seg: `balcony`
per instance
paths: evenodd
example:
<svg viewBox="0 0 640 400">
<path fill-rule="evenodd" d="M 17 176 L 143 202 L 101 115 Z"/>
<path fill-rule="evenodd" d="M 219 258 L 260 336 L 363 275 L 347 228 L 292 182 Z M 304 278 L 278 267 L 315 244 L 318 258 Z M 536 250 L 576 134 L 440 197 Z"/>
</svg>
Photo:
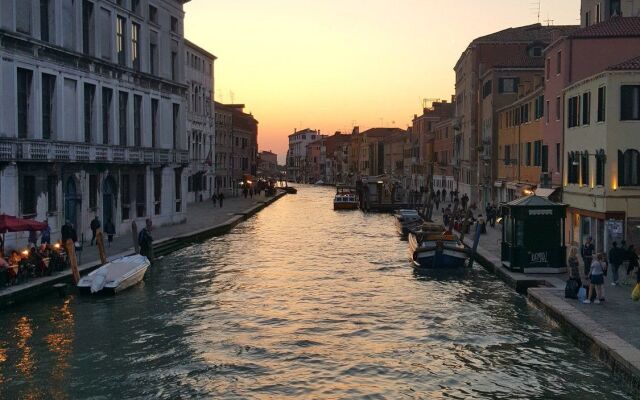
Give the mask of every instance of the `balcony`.
<svg viewBox="0 0 640 400">
<path fill-rule="evenodd" d="M 74 142 L 57 142 L 37 140 L 9 139 L 3 137 L 0 141 L 0 162 L 23 162 L 28 161 L 32 162 L 101 163 L 148 164 L 177 164 L 186 165 L 188 161 L 188 151 L 163 149 L 143 148 L 131 148 L 116 146 L 87 144 Z"/>
</svg>

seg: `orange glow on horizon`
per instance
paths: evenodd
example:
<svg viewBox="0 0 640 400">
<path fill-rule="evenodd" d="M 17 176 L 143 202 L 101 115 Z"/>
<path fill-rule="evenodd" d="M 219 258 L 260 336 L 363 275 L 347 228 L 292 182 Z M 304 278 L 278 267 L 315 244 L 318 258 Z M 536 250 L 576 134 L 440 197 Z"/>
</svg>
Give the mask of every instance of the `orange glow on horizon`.
<svg viewBox="0 0 640 400">
<path fill-rule="evenodd" d="M 195 0 L 185 4 L 185 37 L 217 56 L 215 67 L 215 97 L 217 101 L 243 103 L 259 122 L 259 150 L 273 150 L 283 162 L 288 145 L 287 137 L 296 128 L 320 129 L 323 134 L 332 134 L 336 131 L 350 132 L 355 124 L 363 130 L 378 126 L 407 128 L 414 114 L 420 113 L 422 98 L 437 98 L 449 101 L 454 91 L 454 66 L 463 51 L 474 38 L 511 27 L 535 23 L 537 18 L 531 11 L 528 3 L 487 0 L 480 3 L 470 0 L 453 3 L 406 0 L 394 3 L 383 0 L 326 0 L 322 1 L 278 0 L 217 1 Z M 580 0 L 543 3 L 542 14 L 558 24 L 576 24 L 580 13 Z"/>
</svg>

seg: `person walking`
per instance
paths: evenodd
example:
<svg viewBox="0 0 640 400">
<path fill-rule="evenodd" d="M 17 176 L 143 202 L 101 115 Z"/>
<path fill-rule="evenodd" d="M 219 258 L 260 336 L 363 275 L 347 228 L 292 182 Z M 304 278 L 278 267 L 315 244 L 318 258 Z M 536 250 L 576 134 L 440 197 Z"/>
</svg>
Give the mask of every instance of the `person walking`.
<svg viewBox="0 0 640 400">
<path fill-rule="evenodd" d="M 104 230 L 107 235 L 109 247 L 110 247 L 113 240 L 113 238 L 115 234 L 115 226 L 112 220 L 109 218 L 105 224 Z"/>
<path fill-rule="evenodd" d="M 30 231 L 29 233 L 28 242 L 29 248 L 36 247 L 37 247 L 38 235 L 37 231 Z"/>
<path fill-rule="evenodd" d="M 634 245 L 630 245 L 627 250 L 627 259 L 629 262 L 627 269 L 627 275 L 630 275 L 636 268 L 640 267 L 639 257 L 637 253 Z"/>
<path fill-rule="evenodd" d="M 584 265 L 584 270 L 585 276 L 588 276 L 591 265 L 593 261 L 593 255 L 595 250 L 595 246 L 594 246 L 592 241 L 592 237 L 589 237 L 585 243 L 582 248 L 582 257 Z"/>
<path fill-rule="evenodd" d="M 591 304 L 591 299 L 595 291 L 597 297 L 593 303 L 598 304 L 605 300 L 604 291 L 603 284 L 604 286 L 604 275 L 607 269 L 606 265 L 604 262 L 604 258 L 603 254 L 599 253 L 596 258 L 596 259 L 592 264 L 590 269 L 589 278 L 590 281 L 588 298 L 583 301 L 584 304 Z"/>
<path fill-rule="evenodd" d="M 221 191 L 218 195 L 219 207 L 222 208 L 223 208 L 224 195 Z"/>
<path fill-rule="evenodd" d="M 443 203 L 447 202 L 447 193 L 446 188 L 443 188 L 442 193 L 442 201 Z"/>
<path fill-rule="evenodd" d="M 211 199 L 213 204 L 213 208 L 216 208 L 218 198 L 216 194 L 215 193 L 213 194 Z"/>
<path fill-rule="evenodd" d="M 569 271 L 569 275 L 570 279 L 577 280 L 580 284 L 581 287 L 581 279 L 579 269 L 579 260 L 577 255 L 579 250 L 575 246 L 570 248 L 570 254 L 568 259 Z"/>
<path fill-rule="evenodd" d="M 617 242 L 613 242 L 612 247 L 609 251 L 609 262 L 612 268 L 612 281 L 611 285 L 616 286 L 619 281 L 619 269 L 623 261 L 624 255 L 623 251 L 619 248 Z"/>
<path fill-rule="evenodd" d="M 92 232 L 92 237 L 90 242 L 90 246 L 93 246 L 95 241 L 96 237 L 97 230 L 101 228 L 101 223 L 97 215 L 96 214 L 90 225 L 90 228 Z"/>
</svg>

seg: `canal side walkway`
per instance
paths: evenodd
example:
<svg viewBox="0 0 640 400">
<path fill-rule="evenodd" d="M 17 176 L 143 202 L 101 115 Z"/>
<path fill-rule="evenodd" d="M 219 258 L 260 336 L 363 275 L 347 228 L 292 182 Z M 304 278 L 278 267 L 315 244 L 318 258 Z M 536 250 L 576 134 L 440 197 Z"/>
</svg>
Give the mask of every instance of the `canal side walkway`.
<svg viewBox="0 0 640 400">
<path fill-rule="evenodd" d="M 154 228 L 152 232 L 154 239 L 154 251 L 156 258 L 165 255 L 196 242 L 228 233 L 235 226 L 255 214 L 262 209 L 286 195 L 286 193 L 279 191 L 275 197 L 268 198 L 263 195 L 256 195 L 252 198 L 245 199 L 241 197 L 225 199 L 223 209 L 218 205 L 214 208 L 211 201 L 189 204 L 187 211 L 187 222 L 182 224 Z M 56 290 L 55 284 L 71 284 L 72 275 L 70 270 L 65 270 L 48 277 L 34 278 L 23 284 L 0 289 L 0 309 L 16 304 L 34 299 Z M 107 259 L 111 260 L 134 253 L 133 238 L 130 232 L 121 236 L 115 237 L 110 246 L 105 240 L 105 248 Z M 97 246 L 91 246 L 85 241 L 83 251 L 78 253 L 80 274 L 84 275 L 100 266 L 100 259 Z"/>
<path fill-rule="evenodd" d="M 543 312 L 552 322 L 556 324 L 584 350 L 589 352 L 612 370 L 614 374 L 624 381 L 636 397 L 640 397 L 640 321 L 636 319 L 640 310 L 640 303 L 634 303 L 631 299 L 631 292 L 633 288 L 631 284 L 612 286 L 609 279 L 605 278 L 605 293 L 606 301 L 601 304 L 582 304 L 577 300 L 564 298 L 565 286 L 568 274 L 528 274 L 513 272 L 502 266 L 501 259 L 501 228 L 497 224 L 495 229 L 487 225 L 487 234 L 481 235 L 478 247 L 477 261 L 489 271 L 494 273 L 518 292 L 526 294 L 530 303 Z M 464 237 L 465 246 L 471 248 L 473 244 L 473 234 Z M 621 267 L 621 281 L 627 276 Z M 441 221 L 441 214 L 436 214 L 433 219 Z M 583 284 L 587 282 L 582 275 Z M 583 266 L 579 267 L 583 275 Z M 475 231 L 475 225 L 470 231 Z M 632 281 L 635 283 L 635 273 Z"/>
</svg>

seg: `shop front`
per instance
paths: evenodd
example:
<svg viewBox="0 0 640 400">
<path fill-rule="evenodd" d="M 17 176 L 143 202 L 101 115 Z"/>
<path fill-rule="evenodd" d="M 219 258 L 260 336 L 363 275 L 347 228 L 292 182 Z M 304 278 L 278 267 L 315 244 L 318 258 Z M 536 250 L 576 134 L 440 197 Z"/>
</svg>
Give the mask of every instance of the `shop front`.
<svg viewBox="0 0 640 400">
<path fill-rule="evenodd" d="M 608 212 L 604 213 L 570 207 L 568 210 L 568 218 L 571 223 L 568 234 L 568 244 L 575 244 L 580 247 L 591 237 L 597 252 L 607 252 L 612 246 L 613 242 L 621 243 L 625 238 L 626 227 L 625 225 L 626 217 L 625 212 Z"/>
</svg>

